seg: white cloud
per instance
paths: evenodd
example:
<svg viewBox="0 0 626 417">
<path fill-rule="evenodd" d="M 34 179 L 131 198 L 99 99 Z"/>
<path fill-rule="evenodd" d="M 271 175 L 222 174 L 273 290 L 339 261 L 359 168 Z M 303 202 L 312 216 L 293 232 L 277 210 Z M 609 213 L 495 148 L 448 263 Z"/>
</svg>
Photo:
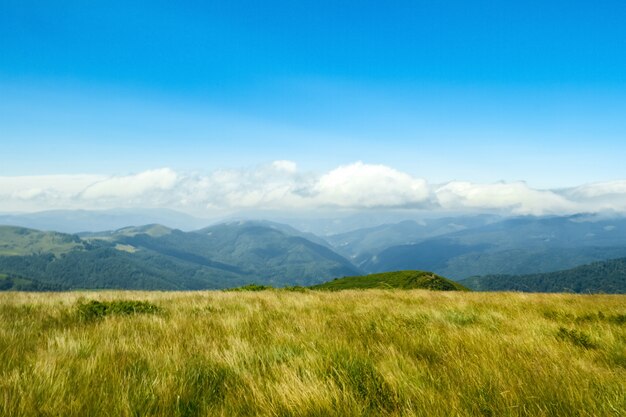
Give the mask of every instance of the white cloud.
<svg viewBox="0 0 626 417">
<path fill-rule="evenodd" d="M 620 181 L 602 182 L 587 184 L 561 191 L 563 195 L 570 199 L 578 202 L 580 206 L 585 208 L 585 211 L 603 211 L 626 212 L 626 180 L 618 180 Z"/>
<path fill-rule="evenodd" d="M 315 199 L 321 205 L 352 208 L 387 207 L 407 207 L 420 205 L 426 202 L 429 196 L 429 189 L 425 180 L 416 178 L 386 166 L 380 165 L 370 165 L 358 162 L 353 164 L 339 167 L 321 176 L 313 188 Z"/>
<path fill-rule="evenodd" d="M 626 180 L 618 180 L 620 181 L 603 182 L 593 183 L 580 186 L 571 189 L 567 191 L 567 194 L 574 197 L 579 198 L 589 199 L 614 195 L 626 195 Z"/>
<path fill-rule="evenodd" d="M 37 176 L 0 177 L 0 211 L 29 211 L 73 207 L 68 200 L 95 182 L 102 180 L 106 177 L 95 175 L 43 175 Z"/>
<path fill-rule="evenodd" d="M 303 199 L 299 193 L 301 188 L 307 186 L 309 180 L 307 175 L 298 173 L 296 164 L 289 161 L 278 161 L 271 164 L 262 166 L 249 170 L 218 170 L 206 175 L 190 175 L 182 180 L 178 192 L 184 205 L 189 206 L 201 206 L 213 209 L 257 208 L 264 209 L 271 208 L 302 207 Z"/>
<path fill-rule="evenodd" d="M 140 196 L 157 191 L 162 191 L 171 190 L 176 184 L 178 180 L 178 176 L 176 172 L 168 168 L 146 171 L 133 175 L 111 177 L 95 183 L 89 186 L 80 193 L 80 197 L 88 200 L 112 198 L 130 198 Z"/>
<path fill-rule="evenodd" d="M 358 162 L 338 167 L 322 174 L 300 172 L 295 162 L 282 160 L 251 169 L 222 169 L 207 173 L 185 173 L 166 168 L 151 170 L 123 176 L 81 175 L 67 175 L 0 177 L 0 211 L 35 211 L 59 208 L 72 209 L 83 209 L 126 207 L 164 207 L 200 213 L 204 210 L 225 211 L 243 209 L 313 210 L 320 208 L 350 209 L 387 208 L 422 208 L 459 211 L 495 211 L 514 214 L 563 214 L 610 211 L 626 213 L 626 180 L 582 185 L 574 188 L 555 190 L 534 189 L 524 182 L 501 182 L 484 184 L 456 181 L 434 186 L 425 180 L 383 165 L 375 165 Z"/>
<path fill-rule="evenodd" d="M 105 179 L 107 177 L 96 175 L 41 175 L 39 176 L 18 176 L 12 177 L 4 176 L 0 176 L 0 196 L 16 195 L 26 190 L 32 190 L 36 189 L 43 190 L 53 190 L 59 193 L 70 194 L 79 192 L 95 182 Z"/>
<path fill-rule="evenodd" d="M 276 169 L 278 171 L 283 171 L 287 173 L 294 174 L 297 170 L 297 165 L 295 162 L 286 160 L 277 160 L 279 161 L 275 161 L 271 164 L 272 168 Z"/>
<path fill-rule="evenodd" d="M 501 210 L 508 211 L 514 214 L 529 214 L 534 215 L 571 213 L 576 211 L 575 204 L 552 191 L 537 190 L 530 188 L 525 182 L 501 182 L 489 184 L 475 184 L 467 182 L 454 181 L 435 189 L 436 198 L 440 206 L 446 209 L 465 209 L 463 208 L 490 210 Z"/>
</svg>

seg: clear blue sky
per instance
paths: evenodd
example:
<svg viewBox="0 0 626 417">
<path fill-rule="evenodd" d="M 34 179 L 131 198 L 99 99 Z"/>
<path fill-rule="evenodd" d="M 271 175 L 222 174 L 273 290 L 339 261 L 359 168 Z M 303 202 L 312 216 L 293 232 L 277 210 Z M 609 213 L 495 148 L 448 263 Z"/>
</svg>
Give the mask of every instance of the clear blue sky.
<svg viewBox="0 0 626 417">
<path fill-rule="evenodd" d="M 358 160 L 388 165 L 433 182 L 457 179 L 474 181 L 527 180 L 533 185 L 552 187 L 626 178 L 626 2 L 620 1 L 343 1 L 124 1 L 0 1 L 0 175 L 75 173 L 124 173 L 165 166 L 187 171 L 256 165 L 279 159 L 291 159 L 305 169 L 321 171 Z"/>
</svg>

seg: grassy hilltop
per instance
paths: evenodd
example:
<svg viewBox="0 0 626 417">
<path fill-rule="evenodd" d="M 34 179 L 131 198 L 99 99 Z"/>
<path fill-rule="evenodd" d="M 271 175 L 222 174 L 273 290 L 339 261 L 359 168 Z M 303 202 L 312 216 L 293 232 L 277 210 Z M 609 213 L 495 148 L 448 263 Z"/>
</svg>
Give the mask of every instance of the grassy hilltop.
<svg viewBox="0 0 626 417">
<path fill-rule="evenodd" d="M 309 287 L 315 289 L 333 290 L 356 289 L 389 289 L 393 288 L 402 289 L 422 289 L 442 291 L 468 291 L 468 289 L 460 284 L 430 272 L 422 271 L 406 270 L 408 271 L 397 271 L 366 275 L 340 278 Z"/>
<path fill-rule="evenodd" d="M 420 416 L 479 415 L 506 416 L 618 416 L 626 409 L 626 296 L 602 295 L 439 292 L 419 290 L 288 291 L 280 290 L 252 292 L 134 292 L 0 293 L 0 415 L 15 416 L 61 415 L 66 416 L 227 416 L 240 415 L 303 416 L 414 415 Z"/>
</svg>

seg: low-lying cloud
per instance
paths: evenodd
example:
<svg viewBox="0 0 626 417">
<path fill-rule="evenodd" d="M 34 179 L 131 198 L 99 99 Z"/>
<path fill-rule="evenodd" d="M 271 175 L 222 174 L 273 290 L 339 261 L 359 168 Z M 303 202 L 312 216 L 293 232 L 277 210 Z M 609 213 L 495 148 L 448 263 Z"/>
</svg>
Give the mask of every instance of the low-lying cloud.
<svg viewBox="0 0 626 417">
<path fill-rule="evenodd" d="M 461 210 L 465 209 L 484 210 L 499 210 L 508 211 L 514 214 L 529 214 L 538 215 L 550 213 L 570 213 L 576 211 L 576 205 L 562 196 L 552 191 L 531 189 L 525 182 L 501 182 L 489 184 L 475 184 L 468 182 L 454 181 L 437 188 L 435 192 L 437 202 L 441 208 Z"/>
<path fill-rule="evenodd" d="M 534 189 L 524 182 L 501 182 L 480 184 L 463 181 L 453 181 L 442 184 L 430 184 L 425 180 L 387 166 L 358 162 L 341 166 L 321 174 L 300 171 L 293 161 L 276 161 L 253 169 L 224 169 L 206 173 L 186 173 L 164 168 L 120 176 L 84 175 L 67 175 L 0 177 L 0 211 L 9 212 L 61 209 L 98 209 L 120 207 L 163 207 L 198 213 L 205 211 L 230 211 L 242 209 L 303 210 L 328 209 L 422 209 L 448 211 L 493 212 L 521 215 L 527 214 L 538 215 L 611 212 L 626 213 L 626 180 L 587 184 L 571 188 L 555 190 Z"/>
</svg>

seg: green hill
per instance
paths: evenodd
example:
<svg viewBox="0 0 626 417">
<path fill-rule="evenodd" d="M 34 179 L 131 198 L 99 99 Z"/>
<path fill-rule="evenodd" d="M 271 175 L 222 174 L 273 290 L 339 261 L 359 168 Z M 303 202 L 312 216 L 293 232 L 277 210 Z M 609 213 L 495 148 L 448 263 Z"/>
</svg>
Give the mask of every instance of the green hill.
<svg viewBox="0 0 626 417">
<path fill-rule="evenodd" d="M 36 254 L 41 253 L 52 253 L 56 255 L 73 251 L 86 249 L 86 244 L 78 236 L 54 232 L 45 232 L 21 227 L 9 226 L 0 226 L 0 256 L 19 256 Z"/>
<path fill-rule="evenodd" d="M 464 285 L 472 289 L 480 291 L 513 291 L 536 292 L 564 292 L 587 293 L 626 293 L 626 258 L 596 262 L 570 269 L 548 273 L 521 275 L 490 275 L 473 277 L 460 281 Z"/>
<path fill-rule="evenodd" d="M 42 282 L 22 277 L 4 274 L 0 274 L 0 291 L 5 291 L 9 290 L 18 291 L 60 291 L 64 289 L 64 287 L 58 285 L 42 283 Z"/>
<path fill-rule="evenodd" d="M 226 288 L 255 282 L 266 285 L 311 285 L 333 277 L 360 273 L 351 263 L 327 247 L 314 243 L 301 236 L 290 235 L 288 230 L 252 222 L 237 222 L 215 226 L 195 232 L 186 232 L 157 225 L 123 228 L 116 231 L 75 235 L 4 226 L 0 226 L 0 273 L 18 277 L 27 277 L 31 285 L 22 280 L 5 280 L 0 289 L 32 288 L 76 289 L 99 288 L 183 290 Z"/>
<path fill-rule="evenodd" d="M 356 276 L 340 278 L 310 287 L 313 289 L 334 290 L 379 288 L 384 289 L 388 288 L 407 289 L 424 289 L 442 291 L 468 291 L 466 287 L 433 273 L 424 271 L 401 271 L 389 272 L 360 276 Z"/>
<path fill-rule="evenodd" d="M 118 238 L 126 236 L 135 236 L 143 234 L 147 235 L 151 237 L 159 237 L 170 234 L 174 230 L 162 225 L 158 224 L 148 224 L 150 225 L 138 226 L 139 227 L 132 226 L 119 229 L 111 233 L 111 238 Z"/>
</svg>

